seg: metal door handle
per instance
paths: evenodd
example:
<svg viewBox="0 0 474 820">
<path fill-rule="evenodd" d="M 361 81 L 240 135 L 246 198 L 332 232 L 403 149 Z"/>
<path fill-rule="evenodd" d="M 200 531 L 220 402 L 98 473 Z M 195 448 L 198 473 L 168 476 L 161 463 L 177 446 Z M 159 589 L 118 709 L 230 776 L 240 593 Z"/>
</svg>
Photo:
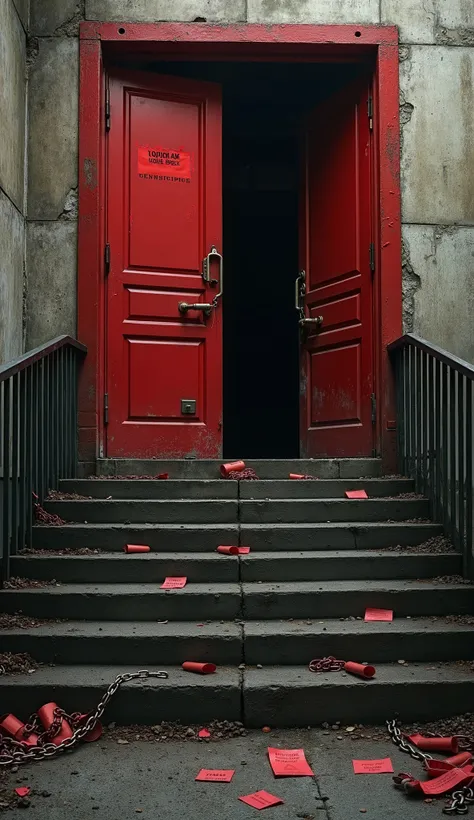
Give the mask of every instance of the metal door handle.
<svg viewBox="0 0 474 820">
<path fill-rule="evenodd" d="M 212 310 L 215 306 L 214 304 L 206 303 L 194 303 L 194 304 L 183 302 L 178 302 L 178 309 L 180 313 L 185 314 L 190 310 L 202 310 L 205 316 L 207 317 L 211 314 Z"/>
<path fill-rule="evenodd" d="M 202 265 L 202 275 L 203 281 L 211 286 L 218 285 L 219 289 L 211 303 L 196 303 L 192 304 L 185 302 L 178 302 L 178 309 L 180 313 L 185 314 L 190 310 L 202 310 L 206 319 L 211 314 L 212 310 L 216 308 L 219 299 L 223 294 L 223 256 L 219 253 L 213 244 L 208 254 L 204 259 Z M 210 264 L 213 257 L 219 259 L 219 279 L 210 279 Z"/>
<path fill-rule="evenodd" d="M 312 318 L 301 318 L 299 321 L 300 326 L 313 325 L 314 325 L 318 328 L 322 326 L 323 322 L 323 316 L 320 315 L 320 316 Z"/>
</svg>

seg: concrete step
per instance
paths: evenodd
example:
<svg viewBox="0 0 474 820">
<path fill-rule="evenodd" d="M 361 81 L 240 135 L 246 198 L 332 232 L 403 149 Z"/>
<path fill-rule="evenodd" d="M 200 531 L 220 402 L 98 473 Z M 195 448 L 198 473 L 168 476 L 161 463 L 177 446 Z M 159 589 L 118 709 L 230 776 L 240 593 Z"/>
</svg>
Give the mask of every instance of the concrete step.
<svg viewBox="0 0 474 820">
<path fill-rule="evenodd" d="M 237 525 L 230 524 L 217 526 L 208 524 L 192 525 L 161 525 L 139 524 L 135 525 L 113 524 L 70 524 L 63 526 L 39 526 L 34 529 L 33 542 L 35 549 L 50 549 L 54 550 L 87 548 L 108 551 L 122 551 L 126 544 L 145 544 L 160 552 L 214 552 L 219 544 L 238 545 L 239 529 Z"/>
<path fill-rule="evenodd" d="M 240 528 L 241 544 L 250 546 L 255 551 L 271 551 L 361 549 L 374 549 L 379 550 L 385 547 L 418 545 L 433 537 L 443 534 L 442 526 L 435 524 L 420 523 L 356 522 L 329 523 L 242 524 Z"/>
<path fill-rule="evenodd" d="M 170 677 L 166 680 L 152 678 L 135 680 L 122 686 L 107 707 L 103 722 L 116 721 L 119 725 L 136 724 L 154 725 L 164 720 L 194 724 L 200 721 L 204 725 L 214 719 L 234 721 L 242 719 L 241 690 L 241 672 L 236 667 L 220 667 L 215 674 L 203 676 L 184 672 L 178 667 L 154 666 L 149 669 L 167 671 Z M 119 674 L 137 672 L 139 667 L 121 664 L 116 666 L 61 666 L 40 668 L 33 675 L 19 676 L 0 676 L 0 697 L 7 710 L 25 719 L 41 705 L 52 700 L 57 702 L 68 712 L 78 710 L 84 713 L 95 708 L 106 690 Z"/>
<path fill-rule="evenodd" d="M 369 662 L 374 664 L 396 662 L 401 658 L 407 661 L 440 661 L 471 660 L 473 653 L 474 626 L 451 623 L 442 618 L 434 619 L 411 619 L 397 618 L 392 622 L 367 622 L 356 620 L 344 621 L 327 619 L 320 621 L 246 621 L 244 625 L 245 640 L 244 644 L 245 662 L 250 665 L 307 665 L 312 658 L 331 656 L 344 659 Z"/>
<path fill-rule="evenodd" d="M 196 499 L 200 500 L 209 499 L 237 499 L 239 490 L 239 482 L 231 480 L 184 479 L 172 480 L 108 480 L 68 479 L 60 482 L 59 490 L 64 493 L 74 493 L 85 497 L 123 499 Z M 409 490 L 402 489 L 398 492 L 409 492 Z M 400 484 L 411 483 L 406 480 Z"/>
<path fill-rule="evenodd" d="M 355 478 L 381 476 L 381 459 L 364 458 L 344 459 L 285 459 L 265 460 L 245 459 L 244 455 L 234 458 L 226 458 L 225 462 L 229 462 L 244 458 L 247 467 L 253 468 L 261 479 L 287 479 L 290 472 L 310 475 L 320 478 Z M 219 477 L 222 460 L 195 460 L 191 459 L 175 460 L 98 459 L 96 467 L 98 476 L 114 475 L 125 476 L 156 475 L 167 472 L 171 479 L 196 479 L 200 478 L 215 479 Z"/>
<path fill-rule="evenodd" d="M 13 557 L 11 561 L 11 571 L 13 576 L 41 580 L 55 579 L 63 583 L 158 583 L 168 576 L 187 576 L 188 582 L 199 583 L 238 583 L 240 574 L 238 557 L 223 556 L 214 552 L 204 553 L 162 553 L 135 554 L 109 553 L 94 555 L 29 555 Z"/>
<path fill-rule="evenodd" d="M 320 551 L 256 552 L 240 558 L 240 576 L 243 581 L 267 581 L 354 580 L 373 579 L 409 579 L 430 578 L 446 575 L 456 575 L 461 573 L 462 563 L 461 555 L 457 553 L 434 554 L 387 551 L 382 552 L 354 550 L 328 551 Z"/>
<path fill-rule="evenodd" d="M 358 522 L 393 521 L 405 521 L 416 518 L 427 519 L 430 514 L 430 504 L 428 500 L 398 500 L 376 499 L 359 500 L 339 499 L 335 500 L 307 499 L 254 500 L 245 500 L 240 502 L 240 519 L 243 524 L 288 523 Z M 161 502 L 149 502 L 158 504 Z"/>
<path fill-rule="evenodd" d="M 97 523 L 115 523 L 202 524 L 218 524 L 223 523 L 238 524 L 238 502 L 234 500 L 128 500 L 97 500 L 73 500 L 45 501 L 44 506 L 47 511 L 59 516 L 64 520 L 70 522 Z"/>
<path fill-rule="evenodd" d="M 364 616 L 367 607 L 392 609 L 396 617 L 430 615 L 474 613 L 474 598 L 472 585 L 416 581 L 366 581 L 291 582 L 271 583 L 243 583 L 244 614 L 245 620 L 260 620 L 288 618 L 310 618 L 315 619 L 356 616 Z"/>
<path fill-rule="evenodd" d="M 401 494 L 414 492 L 414 481 L 410 479 L 398 479 L 366 478 L 360 479 L 346 478 L 344 479 L 321 479 L 317 481 L 299 480 L 273 480 L 245 481 L 239 482 L 239 494 L 241 499 L 304 498 L 345 498 L 345 492 L 349 490 L 365 489 L 369 497 L 389 497 Z"/>
<path fill-rule="evenodd" d="M 148 621 L 169 620 L 202 622 L 206 620 L 231 620 L 241 615 L 241 592 L 238 584 L 190 584 L 179 590 L 161 590 L 158 584 L 143 584 L 73 584 L 16 590 L 8 589 L 0 591 L 0 611 L 10 613 L 20 612 L 37 618 L 81 620 Z"/>
<path fill-rule="evenodd" d="M 431 720 L 471 711 L 474 694 L 474 673 L 466 666 L 421 664 L 403 666 L 398 664 L 377 665 L 376 677 L 368 681 L 343 673 L 311 673 L 306 666 L 268 667 L 261 669 L 246 669 L 244 677 L 243 698 L 246 725 L 253 728 L 268 725 L 275 727 L 294 727 L 339 722 L 346 723 L 381 723 L 396 716 L 404 722 Z"/>
<path fill-rule="evenodd" d="M 239 665 L 243 660 L 242 627 L 232 622 L 205 623 L 199 628 L 195 623 L 179 622 L 162 624 L 154 622 L 69 621 L 40 626 L 30 630 L 22 629 L 3 630 L 1 635 L 3 651 L 28 653 L 38 662 L 84 665 L 104 664 L 119 665 L 124 662 L 128 665 L 136 664 L 137 669 L 150 666 L 154 668 L 163 664 L 181 665 L 185 660 L 211 662 L 221 665 Z"/>
</svg>

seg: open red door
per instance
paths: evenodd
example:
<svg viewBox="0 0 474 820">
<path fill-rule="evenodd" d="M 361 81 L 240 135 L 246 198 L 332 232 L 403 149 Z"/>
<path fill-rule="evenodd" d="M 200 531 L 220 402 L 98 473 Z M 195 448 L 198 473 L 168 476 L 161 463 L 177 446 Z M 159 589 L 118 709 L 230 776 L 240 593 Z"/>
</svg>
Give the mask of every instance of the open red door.
<svg viewBox="0 0 474 820">
<path fill-rule="evenodd" d="M 105 398 L 106 452 L 109 457 L 194 457 L 218 458 L 221 454 L 222 369 L 222 219 L 221 90 L 216 84 L 148 73 L 116 72 L 109 78 L 110 118 L 108 137 L 106 247 L 105 272 L 107 279 L 106 320 L 106 394 Z M 189 307 L 198 304 L 208 304 L 208 309 Z"/>
<path fill-rule="evenodd" d="M 371 456 L 373 447 L 373 402 L 372 287 L 373 250 L 371 232 L 371 137 L 368 113 L 369 86 L 367 80 L 360 80 L 321 103 L 308 119 L 305 132 L 304 180 L 300 230 L 300 263 L 302 270 L 297 281 L 297 306 L 300 312 L 301 344 L 301 406 L 300 433 L 302 457 L 339 457 Z"/>
</svg>

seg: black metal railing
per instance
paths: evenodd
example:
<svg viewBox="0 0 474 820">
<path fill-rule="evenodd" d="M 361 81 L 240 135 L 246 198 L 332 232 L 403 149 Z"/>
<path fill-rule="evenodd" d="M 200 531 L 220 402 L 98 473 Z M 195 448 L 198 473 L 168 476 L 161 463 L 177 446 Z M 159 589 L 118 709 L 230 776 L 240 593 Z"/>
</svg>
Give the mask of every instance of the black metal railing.
<svg viewBox="0 0 474 820">
<path fill-rule="evenodd" d="M 32 547 L 33 503 L 36 497 L 41 505 L 49 489 L 57 488 L 58 479 L 75 476 L 77 460 L 77 388 L 78 372 L 86 350 L 84 346 L 69 336 L 61 336 L 0 367 L 0 445 L 2 516 L 0 532 L 1 582 L 10 577 L 10 557 L 25 547 Z"/>
<path fill-rule="evenodd" d="M 443 524 L 446 533 L 463 556 L 463 574 L 465 578 L 473 578 L 473 394 L 474 366 L 421 338 L 408 334 L 388 346 L 395 368 L 397 396 L 397 417 L 399 468 L 403 474 L 414 478 L 417 491 L 425 494 L 431 499 L 433 519 Z"/>
</svg>

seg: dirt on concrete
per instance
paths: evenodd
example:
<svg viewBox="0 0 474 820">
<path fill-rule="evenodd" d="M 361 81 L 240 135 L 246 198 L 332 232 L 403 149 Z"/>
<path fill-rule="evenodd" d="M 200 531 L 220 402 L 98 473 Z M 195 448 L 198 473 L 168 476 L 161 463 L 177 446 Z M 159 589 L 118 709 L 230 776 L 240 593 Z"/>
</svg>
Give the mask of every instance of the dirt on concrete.
<svg viewBox="0 0 474 820">
<path fill-rule="evenodd" d="M 5 675 L 31 674 L 38 669 L 40 664 L 36 661 L 27 653 L 13 653 L 8 652 L 4 653 L 0 653 L 0 674 Z"/>
<path fill-rule="evenodd" d="M 106 727 L 107 737 L 121 745 L 137 741 L 161 742 L 173 740 L 179 740 L 203 742 L 208 742 L 244 736 L 249 734 L 241 722 L 213 721 L 206 725 L 183 726 L 179 723 L 162 722 L 153 726 L 132 725 L 128 726 L 117 726 L 113 723 Z M 205 728 L 209 733 L 209 737 L 201 738 L 198 733 Z"/>
</svg>

